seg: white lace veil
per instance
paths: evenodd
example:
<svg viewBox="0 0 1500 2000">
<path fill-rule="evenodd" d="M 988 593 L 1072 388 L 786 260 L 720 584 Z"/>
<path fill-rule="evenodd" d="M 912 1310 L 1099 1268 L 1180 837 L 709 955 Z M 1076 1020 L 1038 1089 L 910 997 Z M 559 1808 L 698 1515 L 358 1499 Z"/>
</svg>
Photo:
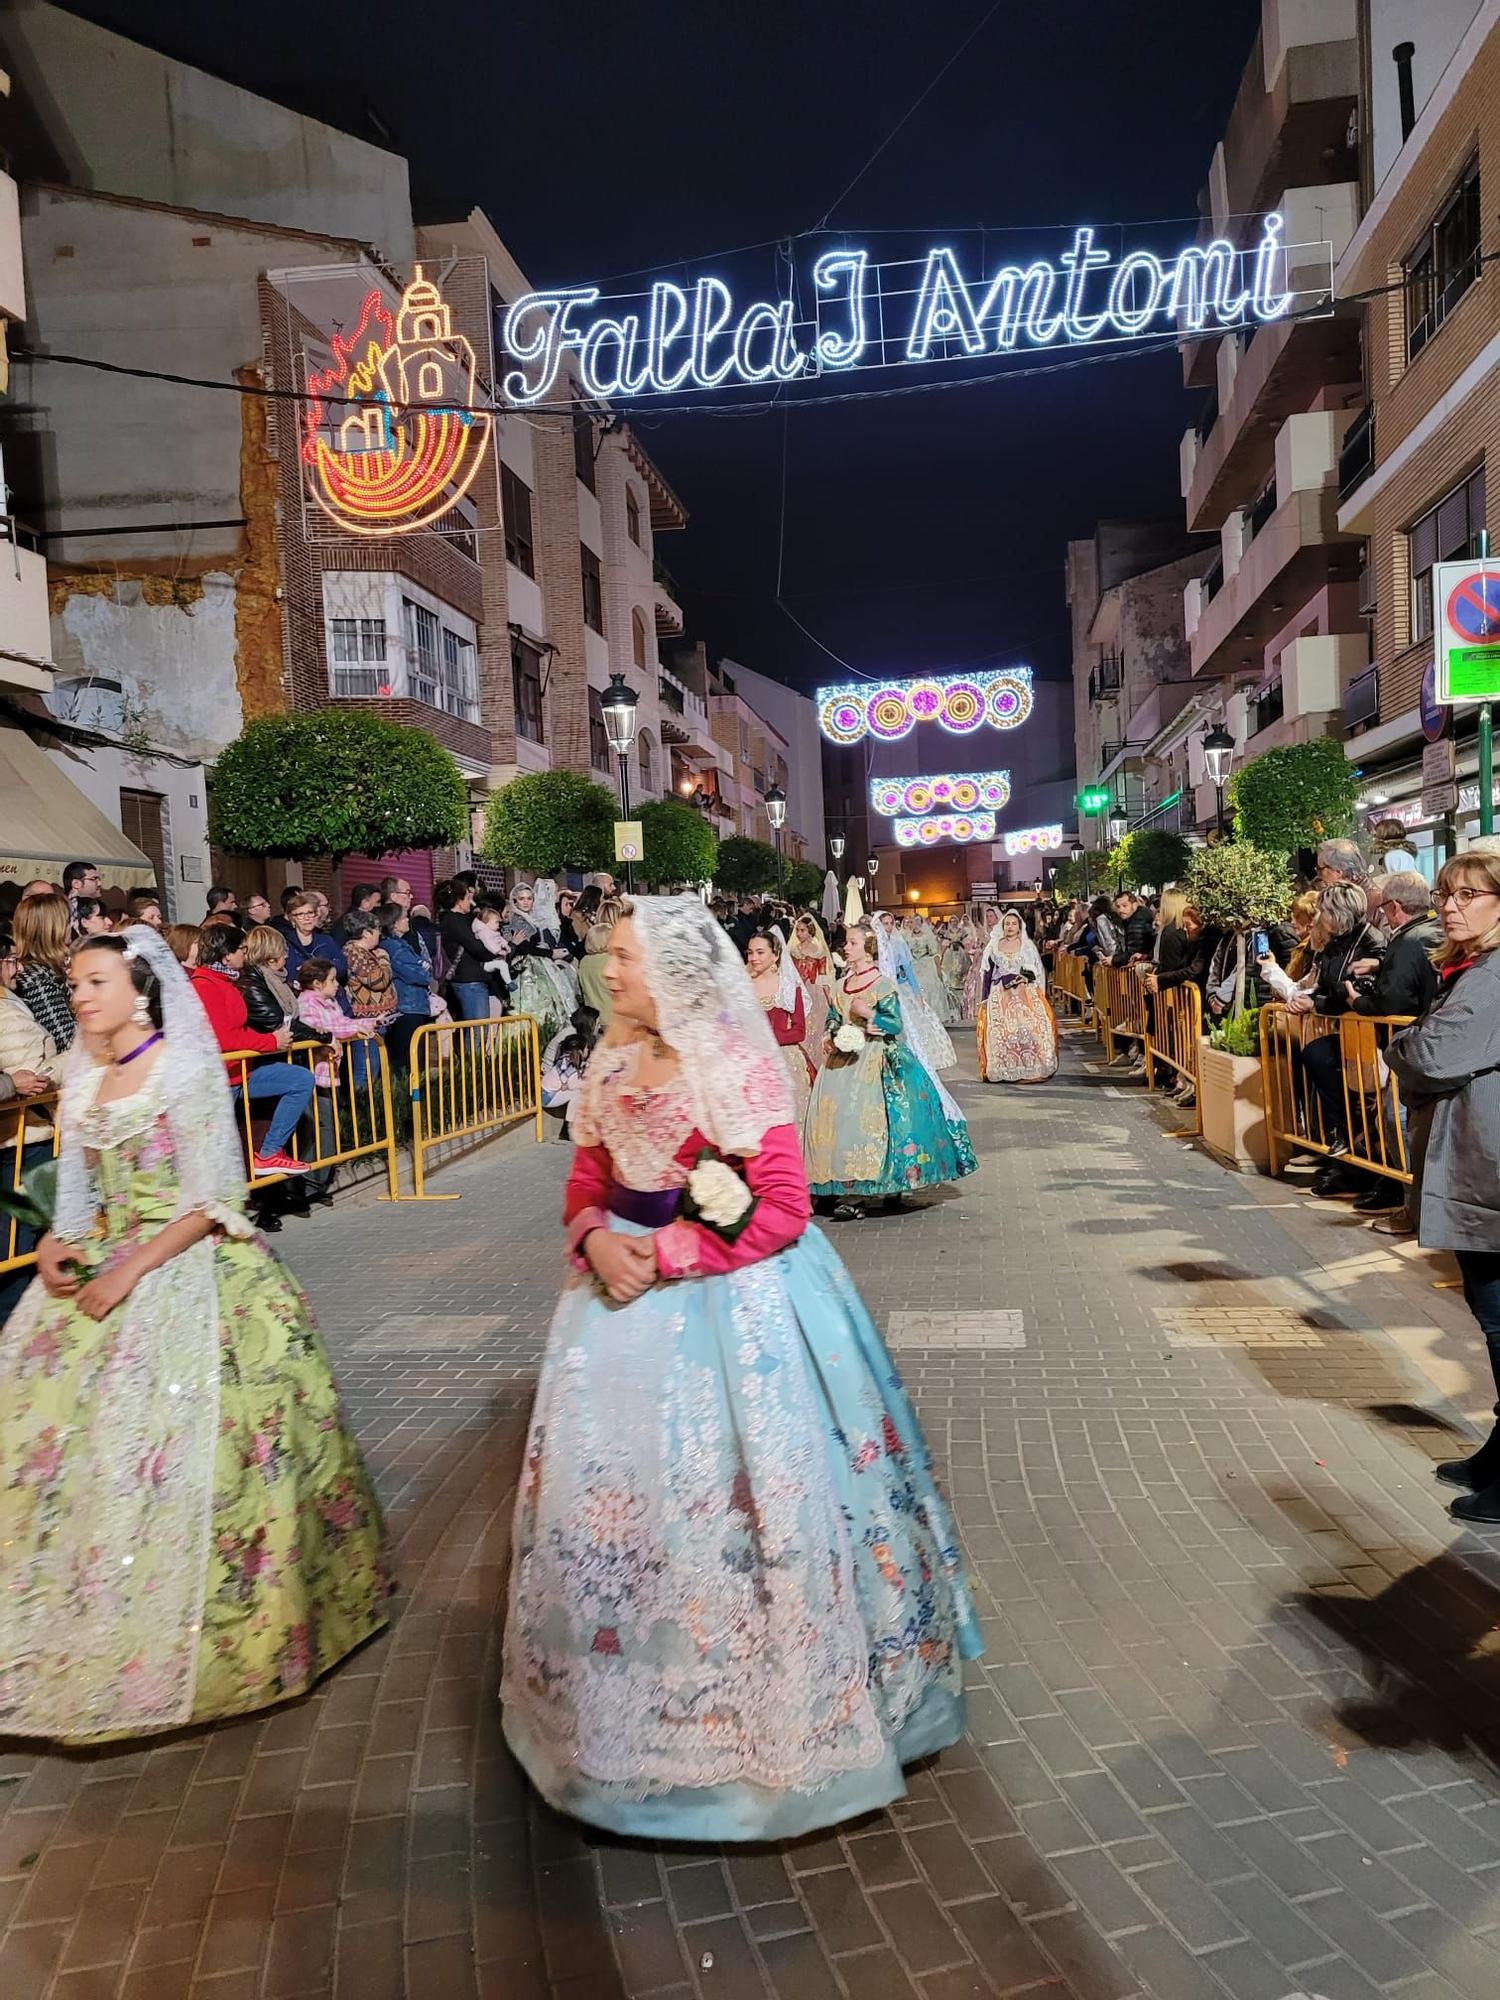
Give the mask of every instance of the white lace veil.
<svg viewBox="0 0 1500 2000">
<path fill-rule="evenodd" d="M 675 1050 L 692 1095 L 700 1130 L 721 1153 L 744 1155 L 758 1153 L 766 1130 L 795 1123 L 786 1068 L 747 972 L 732 941 L 698 897 L 635 897 L 628 910 L 641 940 L 646 981 L 657 1004 L 659 1037 Z"/>
<path fill-rule="evenodd" d="M 804 1009 L 804 1021 L 810 1021 L 813 1007 L 812 995 L 797 969 L 782 926 L 778 924 L 772 926 L 770 935 L 776 939 L 779 949 L 779 976 L 776 1006 L 789 1014 L 794 1012 L 799 996 Z"/>
<path fill-rule="evenodd" d="M 895 988 L 901 1012 L 903 1030 L 909 1051 L 929 1074 L 948 1118 L 961 1121 L 963 1113 L 942 1082 L 939 1069 L 949 1066 L 956 1059 L 951 1040 L 915 989 L 914 978 L 910 984 L 897 976 L 898 958 L 897 945 L 906 950 L 899 933 L 888 935 L 877 917 L 870 926 L 876 936 L 879 971 Z"/>
<path fill-rule="evenodd" d="M 811 955 L 819 956 L 831 967 L 832 955 L 826 934 L 817 919 L 809 913 L 805 913 L 798 921 L 807 923 L 813 931 L 813 937 L 811 954 L 805 951 L 800 955 L 805 956 Z M 792 948 L 796 951 L 795 924 Z"/>
<path fill-rule="evenodd" d="M 557 885 L 552 878 L 540 877 L 533 883 L 534 895 L 533 919 L 539 928 L 555 935 L 559 932 L 558 901 Z"/>
<path fill-rule="evenodd" d="M 160 934 L 148 926 L 131 926 L 124 934 L 126 960 L 144 959 L 160 985 L 163 1043 L 151 1085 L 142 1098 L 165 1109 L 172 1137 L 179 1188 L 177 1216 L 203 1210 L 227 1220 L 243 1213 L 246 1166 L 236 1127 L 223 1058 L 206 1013 L 183 969 Z M 79 1126 L 91 1105 L 107 1066 L 96 1061 L 79 1038 L 70 1052 L 62 1099 L 62 1134 L 53 1229 L 63 1241 L 77 1241 L 93 1230 L 99 1206 Z"/>
</svg>

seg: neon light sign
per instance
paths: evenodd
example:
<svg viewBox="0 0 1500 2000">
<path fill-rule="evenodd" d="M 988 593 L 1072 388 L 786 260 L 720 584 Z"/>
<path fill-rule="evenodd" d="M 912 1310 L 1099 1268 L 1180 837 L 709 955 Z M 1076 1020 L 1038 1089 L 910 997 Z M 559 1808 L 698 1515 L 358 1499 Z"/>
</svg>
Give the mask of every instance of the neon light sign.
<svg viewBox="0 0 1500 2000">
<path fill-rule="evenodd" d="M 919 818 L 900 818 L 893 821 L 894 836 L 898 845 L 904 848 L 933 845 L 942 840 L 951 840 L 957 843 L 989 842 L 995 839 L 994 815 L 990 811 L 971 814 L 942 815 Z"/>
<path fill-rule="evenodd" d="M 388 537 L 422 528 L 451 510 L 470 488 L 485 458 L 494 418 L 487 410 L 474 408 L 476 360 L 471 342 L 453 331 L 451 309 L 419 266 L 393 314 L 379 288 L 367 292 L 352 336 L 333 335 L 331 365 L 308 372 L 301 452 L 312 498 L 341 529 L 356 535 Z"/>
<path fill-rule="evenodd" d="M 1058 850 L 1063 844 L 1063 829 L 1060 823 L 1007 832 L 1004 836 L 1004 846 L 1006 854 L 1013 857 L 1034 851 L 1041 852 Z"/>
<path fill-rule="evenodd" d="M 980 808 L 1003 809 L 1012 794 L 1008 770 L 969 774 L 946 774 L 932 777 L 877 779 L 871 781 L 870 796 L 874 811 L 888 818 L 911 813 L 920 816 L 936 811 L 968 813 Z"/>
<path fill-rule="evenodd" d="M 556 388 L 565 352 L 572 352 L 584 392 L 607 399 L 787 382 L 819 374 L 1010 352 L 1022 348 L 1132 340 L 1151 332 L 1216 330 L 1278 320 L 1299 300 L 1314 310 L 1327 305 L 1332 285 L 1331 245 L 1297 246 L 1298 280 L 1311 262 L 1318 283 L 1290 289 L 1292 249 L 1282 242 L 1283 217 L 1270 213 L 1253 250 L 1241 250 L 1224 238 L 1186 247 L 1170 260 L 1136 249 L 1113 263 L 1089 226 L 1075 229 L 1071 248 L 1055 258 L 966 273 L 953 247 L 935 246 L 922 258 L 873 265 L 865 249 L 839 248 L 820 253 L 796 296 L 739 305 L 723 278 L 704 275 L 690 288 L 662 279 L 642 293 L 606 297 L 597 286 L 562 287 L 526 293 L 511 305 L 504 320 L 503 343 L 518 367 L 504 377 L 504 395 L 518 405 L 542 402 Z"/>
<path fill-rule="evenodd" d="M 1032 673 L 1030 667 L 1013 667 L 997 671 L 931 676 L 911 681 L 820 688 L 815 695 L 822 733 L 836 744 L 852 744 L 868 734 L 887 742 L 904 738 L 918 722 L 936 721 L 954 735 L 967 735 L 987 724 L 1004 730 L 1019 727 L 1033 709 Z"/>
</svg>

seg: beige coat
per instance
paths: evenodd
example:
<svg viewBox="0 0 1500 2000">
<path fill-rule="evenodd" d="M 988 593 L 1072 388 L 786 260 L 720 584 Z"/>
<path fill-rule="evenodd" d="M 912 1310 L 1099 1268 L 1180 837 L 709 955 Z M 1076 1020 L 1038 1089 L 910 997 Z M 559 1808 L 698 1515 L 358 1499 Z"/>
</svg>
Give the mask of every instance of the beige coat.
<svg viewBox="0 0 1500 2000">
<path fill-rule="evenodd" d="M 53 1085 L 60 1083 L 66 1057 L 58 1052 L 54 1039 L 44 1031 L 24 1002 L 10 990 L 0 989 L 0 1072 L 8 1075 L 17 1070 L 27 1070 L 46 1076 Z M 44 1118 L 27 1118 L 25 1136 L 28 1141 L 51 1138 L 51 1124 Z M 14 1122 L 8 1113 L 0 1130 L 0 1138 L 7 1144 L 14 1140 Z"/>
</svg>

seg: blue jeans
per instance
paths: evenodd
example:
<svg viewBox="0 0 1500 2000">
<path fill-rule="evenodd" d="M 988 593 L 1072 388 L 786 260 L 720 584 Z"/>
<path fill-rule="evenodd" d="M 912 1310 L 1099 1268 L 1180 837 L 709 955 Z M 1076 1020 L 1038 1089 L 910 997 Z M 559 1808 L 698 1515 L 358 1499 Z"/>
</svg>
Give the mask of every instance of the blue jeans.
<svg viewBox="0 0 1500 2000">
<path fill-rule="evenodd" d="M 284 1150 L 300 1120 L 313 1102 L 314 1080 L 311 1070 L 293 1064 L 276 1062 L 251 1070 L 243 1090 L 252 1102 L 275 1100 L 275 1108 L 260 1148 L 262 1156 Z M 236 1102 L 241 1101 L 241 1087 L 235 1086 L 233 1092 Z"/>
<path fill-rule="evenodd" d="M 1485 1338 L 1499 1396 L 1500 1392 L 1500 1252 L 1466 1250 L 1460 1249 L 1455 1252 L 1461 1275 L 1465 1298 Z M 1496 1414 L 1500 1417 L 1500 1402 L 1496 1403 Z"/>
<path fill-rule="evenodd" d="M 460 1020 L 488 1019 L 490 996 L 488 986 L 482 982 L 453 982 L 451 988 L 456 1014 Z"/>
</svg>

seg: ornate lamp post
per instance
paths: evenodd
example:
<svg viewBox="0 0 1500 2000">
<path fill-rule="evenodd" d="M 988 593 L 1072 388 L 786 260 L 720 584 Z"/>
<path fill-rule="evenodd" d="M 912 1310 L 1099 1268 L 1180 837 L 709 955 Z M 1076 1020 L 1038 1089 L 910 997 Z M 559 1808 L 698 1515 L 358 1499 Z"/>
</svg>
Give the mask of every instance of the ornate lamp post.
<svg viewBox="0 0 1500 2000">
<path fill-rule="evenodd" d="M 1224 792 L 1234 759 L 1236 747 L 1233 737 L 1220 722 L 1203 736 L 1202 744 L 1205 766 L 1216 791 L 1218 832 L 1222 838 L 1225 831 L 1224 814 Z"/>
<path fill-rule="evenodd" d="M 1088 863 L 1088 851 L 1080 840 L 1075 840 L 1070 847 L 1070 857 L 1075 865 L 1081 864 L 1083 871 L 1083 899 L 1086 904 L 1090 896 Z"/>
<path fill-rule="evenodd" d="M 766 793 L 764 802 L 767 814 L 775 839 L 778 868 L 778 901 L 784 900 L 784 864 L 782 844 L 782 833 L 786 816 L 787 799 L 784 790 L 777 784 L 773 784 Z"/>
<path fill-rule="evenodd" d="M 628 760 L 635 743 L 635 720 L 639 698 L 618 671 L 601 697 L 601 706 L 607 738 L 618 757 L 618 775 L 623 819 L 630 818 L 630 794 Z M 628 858 L 625 863 L 625 884 L 627 893 L 633 893 L 633 868 Z"/>
</svg>

